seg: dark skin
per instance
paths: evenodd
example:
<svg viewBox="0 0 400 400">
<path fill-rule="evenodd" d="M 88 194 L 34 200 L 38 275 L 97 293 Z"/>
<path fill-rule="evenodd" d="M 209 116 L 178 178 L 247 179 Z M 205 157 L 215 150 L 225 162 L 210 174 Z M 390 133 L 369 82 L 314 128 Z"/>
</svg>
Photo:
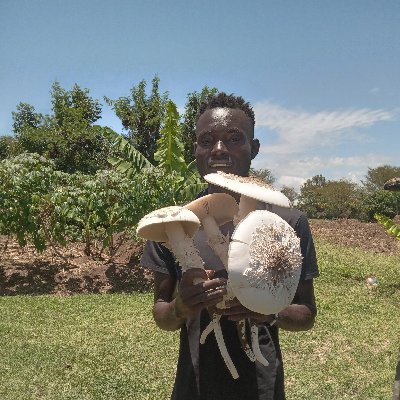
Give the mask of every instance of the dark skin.
<svg viewBox="0 0 400 400">
<path fill-rule="evenodd" d="M 184 273 L 177 290 L 176 297 L 174 298 L 176 281 L 168 275 L 155 272 L 155 301 L 153 309 L 153 316 L 158 326 L 165 330 L 178 330 L 185 322 L 186 318 L 198 315 L 203 308 L 208 308 L 211 313 L 216 312 L 224 315 L 232 321 L 237 321 L 247 318 L 255 322 L 271 322 L 276 316 L 259 314 L 251 311 L 246 308 L 235 298 L 227 304 L 228 308 L 222 310 L 215 307 L 223 298 L 226 293 L 226 280 L 222 278 L 213 278 L 214 271 L 206 271 L 199 269 L 191 269 Z M 200 117 L 196 126 L 196 158 L 197 166 L 201 176 L 220 170 L 242 176 L 248 176 L 251 161 L 259 152 L 259 142 L 254 137 L 254 128 L 250 119 L 242 110 L 236 109 L 217 108 L 205 111 Z M 278 326 L 283 329 L 293 331 L 309 330 L 314 324 L 316 309 L 314 300 L 313 279 L 300 281 L 292 304 L 279 313 Z M 238 200 L 240 196 L 218 187 L 210 186 L 209 192 L 225 192 L 230 194 Z M 194 278 L 202 278 L 205 282 L 193 284 Z"/>
</svg>

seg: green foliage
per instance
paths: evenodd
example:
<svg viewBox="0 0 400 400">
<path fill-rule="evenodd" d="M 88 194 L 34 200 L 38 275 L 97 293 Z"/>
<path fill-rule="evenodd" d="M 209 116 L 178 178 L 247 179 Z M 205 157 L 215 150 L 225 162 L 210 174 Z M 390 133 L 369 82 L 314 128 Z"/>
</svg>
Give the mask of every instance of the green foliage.
<svg viewBox="0 0 400 400">
<path fill-rule="evenodd" d="M 369 221 L 374 221 L 374 214 L 380 214 L 390 218 L 393 218 L 395 215 L 400 214 L 400 193 L 395 192 L 391 192 L 383 190 L 377 190 L 373 191 L 364 193 L 362 204 L 362 211 L 365 219 Z"/>
<path fill-rule="evenodd" d="M 15 137 L 9 136 L 0 136 L 0 160 L 2 160 L 6 158 L 15 156 L 23 152 L 23 151 L 19 143 Z"/>
<path fill-rule="evenodd" d="M 80 172 L 92 174 L 100 168 L 106 167 L 106 162 L 110 149 L 110 144 L 107 138 L 107 134 L 110 128 L 93 125 L 101 116 L 101 105 L 97 100 L 90 98 L 88 89 L 81 89 L 76 83 L 70 92 L 65 90 L 55 81 L 51 90 L 53 115 L 43 115 L 36 113 L 34 107 L 22 102 L 17 107 L 17 112 L 13 112 L 14 122 L 13 126 L 16 137 L 21 148 L 27 152 L 40 154 L 54 160 L 56 169 L 69 173 Z"/>
<path fill-rule="evenodd" d="M 155 161 L 158 161 L 158 166 L 165 169 L 168 174 L 174 171 L 183 176 L 188 168 L 183 156 L 183 145 L 180 139 L 179 115 L 176 106 L 172 101 L 168 101 L 166 108 L 167 111 L 162 130 L 161 131 L 159 139 L 157 141 L 157 150 L 154 155 Z"/>
<path fill-rule="evenodd" d="M 47 215 L 48 210 L 47 205 L 48 196 L 54 187 L 56 177 L 54 169 L 54 163 L 36 154 L 24 154 L 12 159 L 7 159 L 0 162 L 0 233 L 7 235 L 16 235 L 18 241 L 21 246 L 26 245 L 28 241 L 32 241 L 36 248 L 40 251 L 46 247 L 46 235 L 42 222 Z"/>
<path fill-rule="evenodd" d="M 196 126 L 196 120 L 200 107 L 201 103 L 209 101 L 210 99 L 218 93 L 218 89 L 214 87 L 212 88 L 206 86 L 199 92 L 195 91 L 187 95 L 187 97 L 183 119 L 181 126 L 181 132 L 182 140 L 184 148 L 184 157 L 186 162 L 188 163 L 192 162 L 195 158 L 194 147 L 194 143 L 196 140 L 195 130 Z"/>
<path fill-rule="evenodd" d="M 30 104 L 21 102 L 17 106 L 17 112 L 12 112 L 13 122 L 13 130 L 16 135 L 20 134 L 24 129 L 29 128 L 38 128 L 41 123 L 42 123 L 43 117 L 41 114 L 35 112 L 35 108 Z"/>
<path fill-rule="evenodd" d="M 400 167 L 397 167 L 389 165 L 385 165 L 374 168 L 368 168 L 368 173 L 367 171 L 366 179 L 363 183 L 364 187 L 369 191 L 373 191 L 382 189 L 386 181 L 396 176 L 400 176 Z"/>
<path fill-rule="evenodd" d="M 145 168 L 152 168 L 153 166 L 147 158 L 130 144 L 124 137 L 112 131 L 113 132 L 109 132 L 109 137 L 111 141 L 111 145 L 116 155 L 108 157 L 108 162 L 120 172 L 124 174 L 128 177 L 140 172 Z"/>
<path fill-rule="evenodd" d="M 361 190 L 357 184 L 344 180 L 335 181 L 327 180 L 320 174 L 306 181 L 300 190 L 300 194 L 298 198 L 298 207 L 307 214 L 308 218 L 324 218 L 328 219 L 339 218 L 359 218 L 361 215 Z"/>
<path fill-rule="evenodd" d="M 291 204 L 294 204 L 298 198 L 299 196 L 299 195 L 293 187 L 286 186 L 284 185 L 281 189 L 280 191 L 290 200 Z"/>
<path fill-rule="evenodd" d="M 153 181 L 156 191 L 168 181 L 168 185 L 165 189 L 164 195 L 170 196 L 164 205 L 178 204 L 186 202 L 190 200 L 198 193 L 206 187 L 206 183 L 202 183 L 194 163 L 186 164 L 183 157 L 183 147 L 180 140 L 179 117 L 175 104 L 171 101 L 169 101 L 166 108 L 166 113 L 160 133 L 160 137 L 157 142 L 158 147 L 154 155 L 158 164 L 157 166 L 152 164 L 147 158 L 131 145 L 127 140 L 120 136 L 114 135 L 114 149 L 120 154 L 109 158 L 109 162 L 121 173 L 131 179 L 137 175 L 146 174 L 146 176 L 153 174 L 162 182 Z M 162 175 L 157 175 L 154 171 L 162 171 Z M 145 196 L 146 191 L 141 191 L 142 195 Z"/>
<path fill-rule="evenodd" d="M 109 170 L 98 171 L 95 175 L 68 174 L 55 170 L 54 162 L 36 154 L 27 153 L 14 158 L 7 159 L 0 162 L 0 235 L 15 235 L 21 247 L 31 242 L 39 252 L 51 245 L 59 244 L 63 245 L 68 241 L 83 241 L 86 245 L 85 254 L 92 254 L 94 244 L 100 242 L 102 250 L 107 248 L 112 253 L 115 247 L 114 238 L 115 234 L 124 231 L 132 231 L 140 218 L 152 210 L 168 205 L 176 195 L 178 176 L 174 173 L 166 174 L 164 169 L 157 167 L 147 169 L 129 178 L 117 171 Z"/>
<path fill-rule="evenodd" d="M 374 217 L 377 221 L 380 224 L 385 228 L 387 233 L 395 237 L 399 240 L 400 240 L 400 228 L 394 221 L 387 217 L 383 215 L 379 214 L 375 214 Z"/>
<path fill-rule="evenodd" d="M 298 208 L 305 212 L 309 218 L 323 218 L 324 209 L 323 188 L 326 184 L 326 179 L 321 175 L 317 175 L 307 180 L 301 187 L 300 190 L 300 194 L 298 200 Z"/>
<path fill-rule="evenodd" d="M 266 182 L 268 184 L 272 185 L 275 183 L 276 179 L 276 178 L 269 169 L 264 169 L 266 168 L 260 169 L 255 169 L 251 168 L 250 171 L 250 175 L 253 176 L 254 176 L 259 179 Z"/>
<path fill-rule="evenodd" d="M 162 123 L 165 113 L 165 109 L 168 98 L 168 93 L 160 95 L 159 90 L 159 79 L 156 75 L 152 81 L 152 90 L 149 96 L 146 95 L 146 81 L 142 80 L 138 85 L 131 88 L 131 97 L 121 97 L 115 101 L 105 97 L 106 102 L 111 106 L 122 123 L 124 129 L 128 131 L 126 138 L 128 142 L 153 164 L 154 162 L 154 153 L 156 149 Z"/>
</svg>

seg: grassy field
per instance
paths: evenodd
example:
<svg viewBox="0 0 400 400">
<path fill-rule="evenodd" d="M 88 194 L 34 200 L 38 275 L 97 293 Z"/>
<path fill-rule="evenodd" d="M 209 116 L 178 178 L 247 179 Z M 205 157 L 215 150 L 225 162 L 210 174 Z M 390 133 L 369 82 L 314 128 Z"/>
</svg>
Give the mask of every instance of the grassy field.
<svg viewBox="0 0 400 400">
<path fill-rule="evenodd" d="M 0 399 L 4 400 L 131 399 L 165 400 L 169 398 L 177 355 L 178 333 L 163 332 L 155 327 L 151 314 L 152 294 L 136 294 L 132 295 L 79 295 L 68 297 L 40 296 L 0 297 Z M 315 282 L 319 313 L 315 328 L 309 332 L 297 333 L 281 332 L 285 364 L 287 394 L 288 400 L 309 399 L 389 399 L 399 347 L 400 306 L 400 257 L 379 256 L 356 250 L 342 248 L 318 241 L 317 246 L 321 275 Z M 378 290 L 371 291 L 366 287 L 365 278 L 369 272 L 379 278 Z"/>
</svg>

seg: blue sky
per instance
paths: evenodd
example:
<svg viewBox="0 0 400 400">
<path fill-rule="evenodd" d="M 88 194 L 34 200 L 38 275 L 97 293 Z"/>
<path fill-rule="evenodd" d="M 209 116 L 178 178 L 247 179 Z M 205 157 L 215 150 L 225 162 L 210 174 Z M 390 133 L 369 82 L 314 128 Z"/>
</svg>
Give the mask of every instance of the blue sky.
<svg viewBox="0 0 400 400">
<path fill-rule="evenodd" d="M 205 85 L 242 96 L 253 104 L 256 114 L 256 135 L 261 141 L 261 152 L 252 165 L 256 168 L 269 168 L 278 179 L 277 186 L 285 184 L 296 187 L 314 175 L 321 174 L 330 179 L 362 179 L 370 167 L 386 164 L 400 166 L 400 4 L 398 0 L 306 1 L 302 0 L 256 1 L 217 0 L 211 1 L 79 0 L 0 0 L 0 134 L 12 134 L 12 113 L 20 101 L 31 103 L 40 113 L 51 113 L 49 89 L 56 79 L 64 88 L 71 89 L 74 83 L 89 89 L 92 96 L 102 101 L 104 105 L 101 123 L 122 132 L 122 127 L 110 108 L 104 104 L 103 96 L 113 98 L 128 95 L 131 87 L 143 79 L 149 81 L 158 73 L 161 91 L 167 91 L 181 109 L 184 105 L 187 93 L 200 90 Z"/>
</svg>

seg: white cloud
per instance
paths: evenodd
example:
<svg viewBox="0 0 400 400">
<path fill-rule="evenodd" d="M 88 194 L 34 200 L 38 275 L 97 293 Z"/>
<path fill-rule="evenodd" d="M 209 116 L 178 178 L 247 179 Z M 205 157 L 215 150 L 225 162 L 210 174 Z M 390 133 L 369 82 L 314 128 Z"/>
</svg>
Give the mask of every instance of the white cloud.
<svg viewBox="0 0 400 400">
<path fill-rule="evenodd" d="M 372 137 L 359 131 L 379 122 L 393 120 L 398 113 L 396 110 L 391 112 L 384 110 L 356 109 L 340 111 L 331 111 L 327 110 L 314 113 L 298 110 L 290 110 L 267 101 L 257 103 L 254 108 L 257 122 L 256 129 L 256 137 L 262 137 L 264 128 L 269 128 L 269 144 L 261 147 L 259 154 L 252 164 L 253 168 L 268 168 L 278 178 L 276 183 L 278 188 L 284 185 L 291 186 L 298 190 L 305 180 L 317 174 L 322 174 L 329 179 L 350 179 L 354 181 L 359 181 L 364 178 L 368 167 L 375 167 L 384 163 L 391 163 L 391 159 L 387 155 L 374 153 L 374 148 L 370 146 L 367 154 L 357 154 L 361 144 L 372 143 Z M 342 155 L 343 148 L 342 143 L 346 143 L 346 155 Z"/>
<path fill-rule="evenodd" d="M 322 111 L 315 113 L 311 113 L 299 110 L 290 110 L 267 101 L 256 103 L 254 107 L 256 118 L 256 128 L 261 128 L 265 127 L 275 132 L 278 136 L 276 143 L 269 144 L 266 151 L 271 154 L 284 154 L 286 155 L 300 153 L 307 149 L 314 149 L 323 146 L 334 146 L 340 143 L 356 140 L 365 140 L 368 138 L 355 130 L 355 128 L 368 127 L 379 121 L 387 121 L 393 119 L 394 115 L 388 111 L 382 110 L 359 109 L 344 111 Z"/>
</svg>

